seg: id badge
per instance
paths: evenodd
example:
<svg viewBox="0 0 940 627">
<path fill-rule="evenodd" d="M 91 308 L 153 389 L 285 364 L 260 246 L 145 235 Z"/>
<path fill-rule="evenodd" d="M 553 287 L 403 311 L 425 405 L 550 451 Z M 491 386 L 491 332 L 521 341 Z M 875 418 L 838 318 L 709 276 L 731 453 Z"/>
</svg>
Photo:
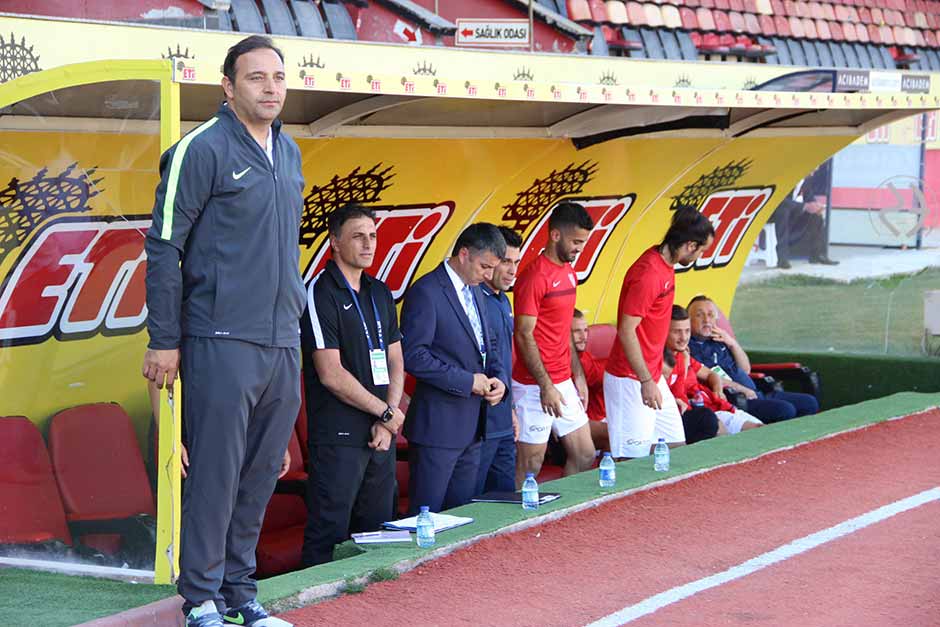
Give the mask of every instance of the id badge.
<svg viewBox="0 0 940 627">
<path fill-rule="evenodd" d="M 384 350 L 377 349 L 370 351 L 370 358 L 373 381 L 375 385 L 389 385 L 389 375 L 386 354 Z"/>
</svg>

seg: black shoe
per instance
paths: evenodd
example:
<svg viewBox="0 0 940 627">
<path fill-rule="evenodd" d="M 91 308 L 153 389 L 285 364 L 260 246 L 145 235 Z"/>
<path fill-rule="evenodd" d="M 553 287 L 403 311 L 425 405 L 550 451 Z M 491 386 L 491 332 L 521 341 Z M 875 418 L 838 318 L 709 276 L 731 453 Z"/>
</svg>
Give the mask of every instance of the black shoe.
<svg viewBox="0 0 940 627">
<path fill-rule="evenodd" d="M 789 261 L 785 260 L 778 260 L 778 262 L 776 266 L 778 269 L 785 269 L 783 270 L 791 269 L 791 265 Z"/>
<path fill-rule="evenodd" d="M 832 265 L 830 266 L 839 265 L 840 262 L 827 258 L 829 257 L 821 256 L 819 257 L 814 257 L 810 258 L 809 263 L 811 264 Z"/>
</svg>

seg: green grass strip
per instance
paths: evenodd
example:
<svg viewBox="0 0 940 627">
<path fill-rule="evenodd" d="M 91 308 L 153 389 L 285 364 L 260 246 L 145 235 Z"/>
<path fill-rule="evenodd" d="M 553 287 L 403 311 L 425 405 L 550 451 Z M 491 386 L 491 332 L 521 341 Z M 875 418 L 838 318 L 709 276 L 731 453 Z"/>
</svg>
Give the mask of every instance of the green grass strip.
<svg viewBox="0 0 940 627">
<path fill-rule="evenodd" d="M 474 524 L 440 533 L 434 550 L 482 535 L 490 534 L 515 523 L 577 505 L 620 491 L 632 490 L 663 479 L 752 458 L 771 451 L 814 440 L 835 433 L 880 422 L 940 405 L 940 393 L 928 394 L 904 392 L 794 420 L 673 450 L 670 473 L 654 473 L 650 457 L 617 464 L 617 489 L 602 491 L 597 485 L 597 470 L 543 484 L 542 490 L 562 493 L 562 498 L 542 507 L 533 515 L 516 506 L 496 504 L 472 504 L 453 510 L 453 514 L 474 517 Z M 175 593 L 174 587 L 138 585 L 104 580 L 0 568 L 0 612 L 6 624 L 40 627 L 66 627 L 159 600 Z M 337 556 L 349 556 L 330 563 L 259 582 L 259 601 L 274 607 L 286 608 L 296 604 L 301 591 L 323 584 L 352 584 L 352 592 L 369 582 L 392 578 L 396 564 L 416 560 L 429 553 L 413 545 L 371 545 L 361 548 L 348 541 L 337 548 Z"/>
</svg>

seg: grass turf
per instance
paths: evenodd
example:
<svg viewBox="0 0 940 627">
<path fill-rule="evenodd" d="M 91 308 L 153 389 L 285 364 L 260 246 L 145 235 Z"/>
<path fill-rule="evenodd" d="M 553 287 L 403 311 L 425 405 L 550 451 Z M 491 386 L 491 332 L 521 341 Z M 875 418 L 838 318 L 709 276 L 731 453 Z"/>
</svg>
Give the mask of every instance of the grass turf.
<svg viewBox="0 0 940 627">
<path fill-rule="evenodd" d="M 940 268 L 927 268 L 915 274 L 894 276 L 881 279 L 864 279 L 846 283 L 801 275 L 779 277 L 760 283 L 741 285 L 737 289 L 732 310 L 732 323 L 737 337 L 747 350 L 762 349 L 869 353 L 899 355 L 921 355 L 923 334 L 923 292 L 940 289 Z"/>
<path fill-rule="evenodd" d="M 454 514 L 474 517 L 475 523 L 439 534 L 437 548 L 498 530 L 519 521 L 583 503 L 612 492 L 633 489 L 665 478 L 751 458 L 766 452 L 812 440 L 837 432 L 920 411 L 940 404 L 940 394 L 899 393 L 888 397 L 839 408 L 819 414 L 673 450 L 670 473 L 653 473 L 651 459 L 643 458 L 618 464 L 616 490 L 600 490 L 595 470 L 544 484 L 544 490 L 560 492 L 563 497 L 530 514 L 518 507 L 498 504 L 471 504 L 453 510 Z M 165 598 L 174 592 L 173 587 L 138 585 L 25 571 L 0 569 L 0 613 L 8 624 L 42 627 L 65 627 Z M 373 545 L 363 548 L 347 543 L 338 547 L 338 553 L 350 556 L 331 563 L 262 581 L 259 585 L 259 601 L 286 606 L 303 590 L 321 584 L 346 581 L 353 582 L 379 571 L 372 579 L 382 579 L 396 563 L 417 558 L 428 553 L 414 545 Z"/>
</svg>

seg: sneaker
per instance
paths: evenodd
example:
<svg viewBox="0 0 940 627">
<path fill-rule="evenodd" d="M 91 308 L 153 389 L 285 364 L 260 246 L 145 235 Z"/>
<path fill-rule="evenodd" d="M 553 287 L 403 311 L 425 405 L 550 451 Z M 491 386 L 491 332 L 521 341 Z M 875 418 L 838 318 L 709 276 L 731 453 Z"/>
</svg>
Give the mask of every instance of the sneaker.
<svg viewBox="0 0 940 627">
<path fill-rule="evenodd" d="M 840 262 L 831 259 L 825 256 L 821 256 L 817 257 L 813 257 L 809 259 L 810 264 L 825 265 L 829 265 L 833 266 L 835 265 L 839 265 Z"/>
<path fill-rule="evenodd" d="M 225 624 L 230 625 L 236 625 L 248 627 L 293 627 L 293 625 L 279 618 L 271 617 L 257 601 L 253 600 L 239 607 L 227 609 L 223 617 Z"/>
<path fill-rule="evenodd" d="M 788 260 L 778 260 L 777 266 L 775 266 L 779 269 L 791 269 L 792 265 L 791 264 Z"/>
<path fill-rule="evenodd" d="M 213 600 L 209 600 L 197 607 L 193 607 L 187 616 L 186 621 L 186 627 L 224 627 L 222 617 L 218 612 L 217 608 Z"/>
</svg>

